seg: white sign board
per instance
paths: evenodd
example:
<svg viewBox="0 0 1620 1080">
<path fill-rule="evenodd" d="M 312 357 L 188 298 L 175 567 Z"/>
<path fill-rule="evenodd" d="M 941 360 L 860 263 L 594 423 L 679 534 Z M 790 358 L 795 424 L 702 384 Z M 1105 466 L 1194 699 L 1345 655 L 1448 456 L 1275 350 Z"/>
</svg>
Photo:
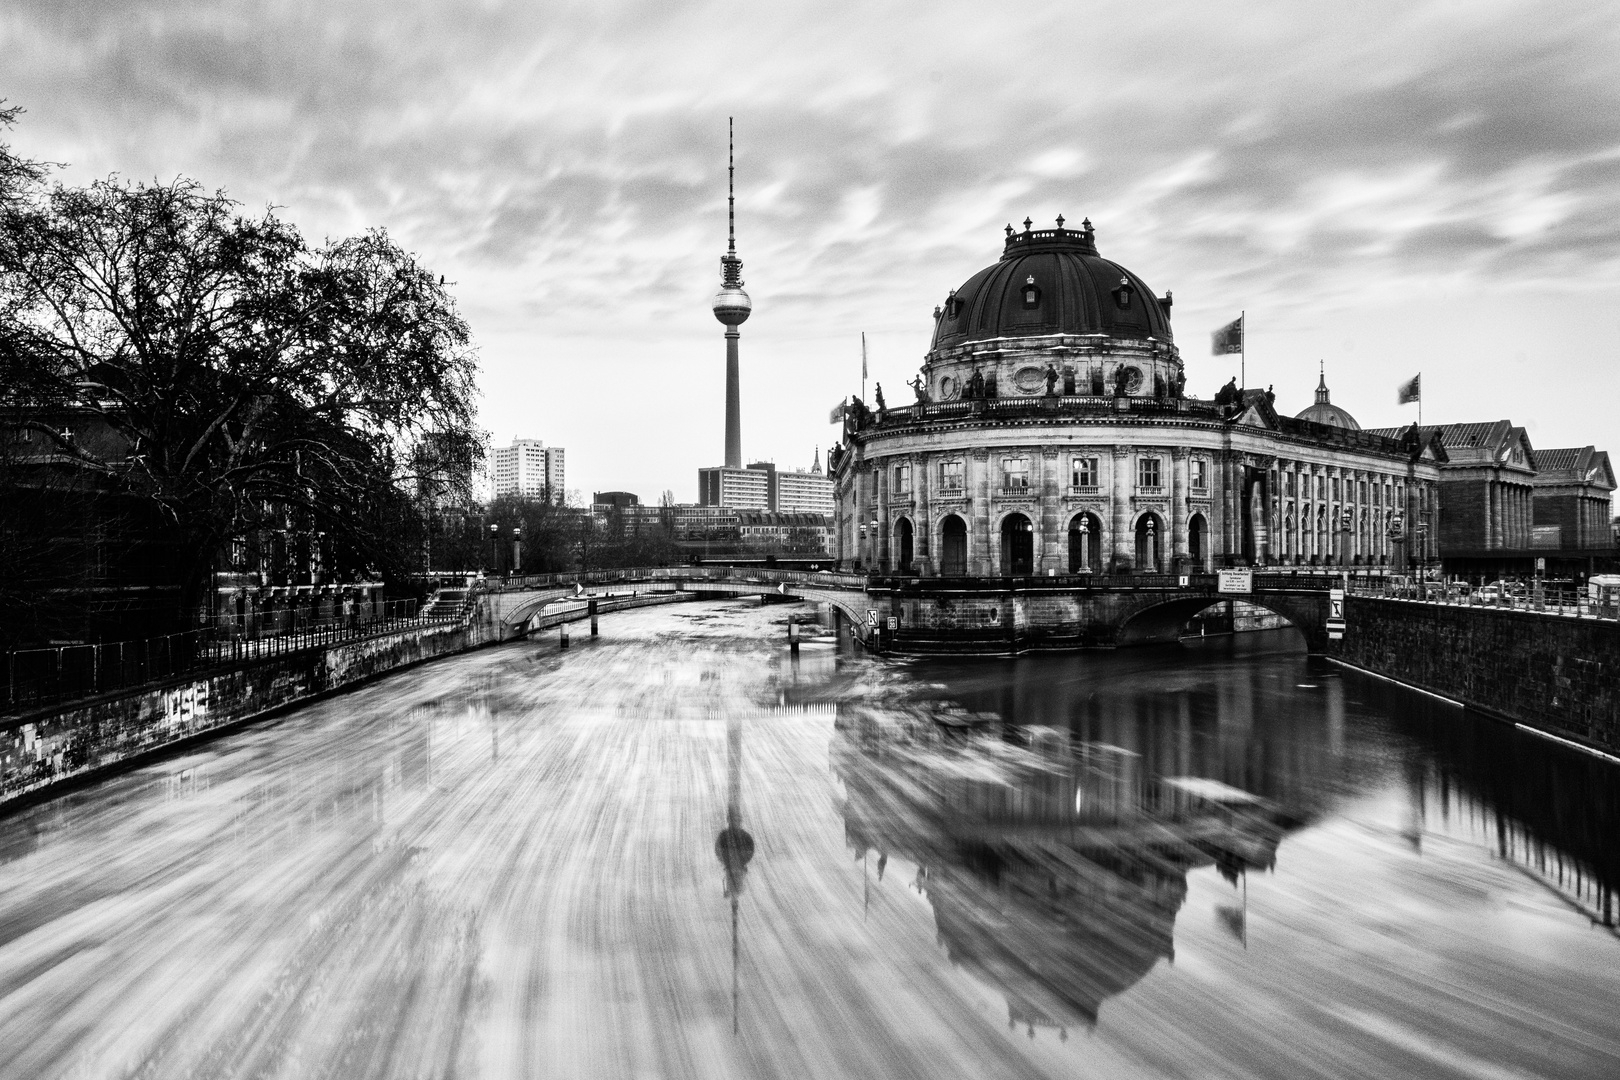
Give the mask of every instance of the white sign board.
<svg viewBox="0 0 1620 1080">
<path fill-rule="evenodd" d="M 894 631 L 898 629 L 898 618 L 894 616 L 887 617 L 887 630 Z"/>
<path fill-rule="evenodd" d="M 1183 574 L 1179 576 L 1178 585 L 1182 588 L 1187 588 L 1190 584 L 1190 575 Z"/>
<path fill-rule="evenodd" d="M 1219 569 L 1217 593 L 1230 594 L 1247 594 L 1253 591 L 1252 585 L 1253 573 L 1252 568 L 1238 568 L 1234 569 Z"/>
<path fill-rule="evenodd" d="M 878 611 L 875 609 L 868 609 L 868 621 L 870 625 L 875 627 L 878 626 Z"/>
<path fill-rule="evenodd" d="M 1330 606 L 1329 621 L 1342 621 L 1344 617 L 1344 603 L 1345 593 L 1343 589 L 1331 589 L 1330 594 Z"/>
</svg>

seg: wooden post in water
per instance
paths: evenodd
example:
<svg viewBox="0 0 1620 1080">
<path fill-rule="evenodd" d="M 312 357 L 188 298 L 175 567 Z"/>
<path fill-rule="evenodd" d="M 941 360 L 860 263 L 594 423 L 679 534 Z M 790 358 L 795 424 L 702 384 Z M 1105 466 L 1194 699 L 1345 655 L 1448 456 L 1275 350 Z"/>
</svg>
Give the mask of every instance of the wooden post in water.
<svg viewBox="0 0 1620 1080">
<path fill-rule="evenodd" d="M 593 599 L 588 602 L 588 608 L 590 616 L 590 632 L 592 637 L 598 636 L 598 604 L 597 600 Z"/>
<path fill-rule="evenodd" d="M 566 650 L 569 646 L 569 636 L 567 623 L 565 622 L 560 624 L 560 649 Z"/>
</svg>

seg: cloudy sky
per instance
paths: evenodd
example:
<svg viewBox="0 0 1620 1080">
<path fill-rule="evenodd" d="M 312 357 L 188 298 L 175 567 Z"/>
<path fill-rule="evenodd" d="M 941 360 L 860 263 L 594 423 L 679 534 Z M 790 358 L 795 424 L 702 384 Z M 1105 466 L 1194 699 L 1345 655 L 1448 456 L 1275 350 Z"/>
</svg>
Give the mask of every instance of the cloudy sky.
<svg viewBox="0 0 1620 1080">
<path fill-rule="evenodd" d="M 861 331 L 866 331 L 873 377 L 898 401 L 928 346 L 933 306 L 999 252 L 1006 221 L 1092 218 L 1102 252 L 1176 297 L 1175 328 L 1194 393 L 1210 395 L 1236 368 L 1209 355 L 1208 332 L 1245 309 L 1250 317 L 1249 384 L 1275 384 L 1281 408 L 1305 408 L 1324 360 L 1335 399 L 1370 427 L 1416 418 L 1393 401 L 1396 383 L 1422 370 L 1425 422 L 1510 418 L 1528 427 L 1534 446 L 1620 444 L 1620 13 L 1608 2 L 947 4 L 506 2 L 78 0 L 0 0 L 0 96 L 28 111 L 9 138 L 19 153 L 65 163 L 63 179 L 194 177 L 252 206 L 274 203 L 314 238 L 381 226 L 453 281 L 484 358 L 482 421 L 499 443 L 519 434 L 567 447 L 570 487 L 695 497 L 695 469 L 723 457 L 723 336 L 708 308 L 725 242 L 725 118 L 737 116 L 739 247 L 756 313 L 742 330 L 744 456 L 800 467 L 835 437 L 826 411 L 859 384 Z"/>
</svg>

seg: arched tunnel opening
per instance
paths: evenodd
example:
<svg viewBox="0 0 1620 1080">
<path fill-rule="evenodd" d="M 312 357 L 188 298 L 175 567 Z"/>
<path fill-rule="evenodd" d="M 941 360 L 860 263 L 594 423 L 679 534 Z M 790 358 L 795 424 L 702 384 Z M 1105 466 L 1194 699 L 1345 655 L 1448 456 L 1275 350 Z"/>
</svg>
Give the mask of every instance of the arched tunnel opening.
<svg viewBox="0 0 1620 1080">
<path fill-rule="evenodd" d="M 1146 608 L 1129 617 L 1119 628 L 1117 643 L 1122 646 L 1143 644 L 1174 643 L 1190 637 L 1219 636 L 1256 630 L 1289 630 L 1304 643 L 1307 633 L 1287 614 L 1250 601 L 1201 596 L 1172 600 Z"/>
</svg>

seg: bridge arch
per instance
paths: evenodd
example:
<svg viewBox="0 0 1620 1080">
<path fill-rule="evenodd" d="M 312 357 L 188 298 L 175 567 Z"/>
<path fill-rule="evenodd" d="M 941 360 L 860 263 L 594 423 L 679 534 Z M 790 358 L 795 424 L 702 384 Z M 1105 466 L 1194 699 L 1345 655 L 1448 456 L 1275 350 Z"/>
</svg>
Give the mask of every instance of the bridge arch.
<svg viewBox="0 0 1620 1080">
<path fill-rule="evenodd" d="M 1303 593 L 1262 592 L 1237 596 L 1224 596 L 1207 593 L 1196 595 L 1165 595 L 1145 597 L 1119 613 L 1115 641 L 1120 646 L 1153 643 L 1172 643 L 1179 640 L 1181 628 L 1197 614 L 1227 600 L 1239 600 L 1282 617 L 1303 636 L 1306 646 L 1317 652 L 1326 641 L 1327 598 L 1325 594 Z"/>
</svg>

